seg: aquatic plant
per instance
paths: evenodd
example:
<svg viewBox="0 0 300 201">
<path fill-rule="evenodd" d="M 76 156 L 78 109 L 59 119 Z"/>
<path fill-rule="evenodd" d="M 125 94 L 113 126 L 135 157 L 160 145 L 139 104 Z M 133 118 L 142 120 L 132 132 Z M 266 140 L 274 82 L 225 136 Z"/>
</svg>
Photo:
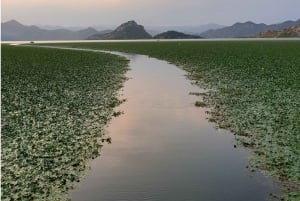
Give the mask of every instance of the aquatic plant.
<svg viewBox="0 0 300 201">
<path fill-rule="evenodd" d="M 213 89 L 202 96 L 203 102 L 212 108 L 210 112 L 210 121 L 215 121 L 219 127 L 231 130 L 237 137 L 240 144 L 252 148 L 255 157 L 251 161 L 252 166 L 258 166 L 268 174 L 278 177 L 286 187 L 286 200 L 300 200 L 300 194 L 300 41 L 277 41 L 233 41 L 163 42 L 97 43 L 67 44 L 54 44 L 63 46 L 96 49 L 122 51 L 143 54 L 162 59 L 180 66 L 188 72 L 188 78 L 203 88 Z"/>
<path fill-rule="evenodd" d="M 195 104 L 196 107 L 206 107 L 207 106 L 206 103 L 205 103 L 201 101 L 196 101 Z"/>
<path fill-rule="evenodd" d="M 86 169 L 88 160 L 99 156 L 101 145 L 99 140 L 105 132 L 104 127 L 113 116 L 113 108 L 123 101 L 118 99 L 117 93 L 125 79 L 124 75 L 127 69 L 127 61 L 119 57 L 109 54 L 28 47 L 2 45 L 2 87 L 1 92 L 2 108 L 1 131 L 2 137 L 1 189 L 2 191 L 1 200 L 5 201 L 14 200 L 68 200 L 67 191 L 73 187 L 74 182 L 78 182 Z M 105 141 L 112 142 L 109 137 Z"/>
</svg>

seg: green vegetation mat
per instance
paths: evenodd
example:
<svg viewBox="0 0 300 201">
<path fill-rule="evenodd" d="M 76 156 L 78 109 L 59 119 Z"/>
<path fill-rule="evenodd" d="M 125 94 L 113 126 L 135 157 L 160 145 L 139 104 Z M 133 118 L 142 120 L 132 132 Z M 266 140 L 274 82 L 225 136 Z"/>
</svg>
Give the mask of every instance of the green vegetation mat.
<svg viewBox="0 0 300 201">
<path fill-rule="evenodd" d="M 80 177 L 86 168 L 88 160 L 99 155 L 101 145 L 97 140 L 105 133 L 104 127 L 112 117 L 114 107 L 123 102 L 117 97 L 118 90 L 122 87 L 127 69 L 127 61 L 119 57 L 108 54 L 78 51 L 2 45 L 2 92 L 1 96 L 2 104 L 2 159 L 1 166 L 2 174 L 1 183 L 3 201 L 12 200 L 52 200 L 68 200 L 68 190 L 72 188 L 74 182 L 79 181 Z"/>
<path fill-rule="evenodd" d="M 286 200 L 300 200 L 300 98 L 300 41 L 201 41 L 199 42 L 144 42 L 94 43 L 54 44 L 62 46 L 121 51 L 143 54 L 165 60 L 180 66 L 188 72 L 188 77 L 201 86 L 210 89 L 208 93 L 203 95 L 205 105 L 212 107 L 210 121 L 217 122 L 219 127 L 231 130 L 238 137 L 238 142 L 247 147 L 251 147 L 254 153 L 254 157 L 251 161 L 253 167 L 258 167 L 267 173 L 278 177 L 286 186 Z"/>
</svg>

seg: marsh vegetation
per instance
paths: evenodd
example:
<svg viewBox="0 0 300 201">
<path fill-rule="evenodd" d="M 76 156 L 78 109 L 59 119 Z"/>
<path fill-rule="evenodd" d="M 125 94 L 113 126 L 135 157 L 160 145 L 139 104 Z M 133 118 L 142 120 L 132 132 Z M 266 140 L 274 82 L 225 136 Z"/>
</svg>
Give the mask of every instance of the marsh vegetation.
<svg viewBox="0 0 300 201">
<path fill-rule="evenodd" d="M 269 175 L 277 177 L 284 183 L 286 192 L 285 200 L 298 200 L 300 196 L 299 192 L 300 178 L 300 119 L 300 41 L 220 41 L 186 42 L 178 41 L 176 42 L 158 42 L 104 43 L 58 44 L 61 46 L 120 51 L 129 52 L 147 55 L 168 61 L 181 67 L 188 72 L 188 77 L 195 83 L 210 90 L 203 97 L 203 102 L 211 108 L 210 113 L 212 121 L 216 122 L 218 127 L 227 129 L 233 132 L 241 145 L 249 147 L 253 150 L 254 156 L 250 162 L 252 167 L 259 168 Z"/>
<path fill-rule="evenodd" d="M 105 126 L 118 112 L 112 110 L 123 101 L 118 99 L 117 93 L 125 80 L 125 73 L 127 69 L 127 61 L 122 58 L 110 54 L 27 47 L 2 45 L 2 87 L 1 91 L 2 109 L 2 117 L 1 121 L 2 129 L 2 161 L 1 166 L 2 176 L 1 180 L 2 200 L 52 200 L 61 200 L 68 199 L 67 193 L 73 186 L 74 182 L 78 182 L 86 169 L 87 161 L 100 155 L 101 141 L 112 142 L 109 137 L 100 139 L 105 133 Z"/>
</svg>

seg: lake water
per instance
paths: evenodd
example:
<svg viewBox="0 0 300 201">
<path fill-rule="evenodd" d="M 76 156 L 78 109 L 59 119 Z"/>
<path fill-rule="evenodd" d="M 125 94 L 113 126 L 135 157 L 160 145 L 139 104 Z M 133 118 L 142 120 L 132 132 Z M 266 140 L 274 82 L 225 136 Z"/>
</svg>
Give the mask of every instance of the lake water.
<svg viewBox="0 0 300 201">
<path fill-rule="evenodd" d="M 198 42 L 204 41 L 202 42 L 209 41 L 299 41 L 300 39 L 300 38 L 212 38 L 210 39 L 145 39 L 125 40 L 57 40 L 39 41 L 35 41 L 33 42 L 38 44 L 47 43 L 94 43 L 117 42 L 161 42 L 166 41 L 164 42 L 170 41 L 168 42 L 175 41 L 200 41 Z M 22 44 L 27 44 L 31 42 L 29 41 L 1 41 L 1 44 L 13 44 L 17 45 Z"/>
<path fill-rule="evenodd" d="M 87 176 L 70 192 L 73 201 L 79 201 L 201 201 L 262 201 L 270 198 L 269 193 L 280 193 L 280 188 L 270 178 L 266 178 L 257 172 L 252 172 L 246 168 L 248 163 L 249 151 L 243 148 L 234 148 L 234 138 L 232 134 L 223 130 L 216 130 L 213 123 L 208 123 L 205 111 L 209 109 L 198 108 L 194 106 L 195 101 L 201 99 L 196 96 L 189 95 L 189 92 L 202 92 L 199 87 L 191 85 L 184 75 L 184 71 L 166 62 L 144 56 L 120 53 L 130 60 L 130 70 L 127 75 L 131 79 L 127 80 L 121 93 L 122 97 L 128 100 L 117 109 L 124 112 L 124 114 L 112 120 L 107 129 L 112 139 L 112 144 L 105 144 L 101 152 L 101 156 L 90 162 L 91 169 L 86 172 Z"/>
</svg>

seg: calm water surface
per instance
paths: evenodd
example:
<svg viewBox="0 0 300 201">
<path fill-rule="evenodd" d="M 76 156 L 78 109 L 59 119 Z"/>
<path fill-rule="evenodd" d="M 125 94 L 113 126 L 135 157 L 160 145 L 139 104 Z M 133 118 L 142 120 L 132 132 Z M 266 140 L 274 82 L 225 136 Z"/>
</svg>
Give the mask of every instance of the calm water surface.
<svg viewBox="0 0 300 201">
<path fill-rule="evenodd" d="M 72 200 L 80 201 L 181 201 L 261 201 L 269 199 L 269 193 L 279 192 L 279 188 L 274 182 L 258 173 L 251 173 L 246 167 L 249 154 L 247 150 L 240 148 L 235 149 L 233 135 L 228 132 L 214 129 L 214 125 L 207 121 L 204 109 L 194 107 L 194 103 L 199 97 L 188 95 L 189 92 L 202 92 L 199 88 L 191 85 L 189 81 L 185 79 L 183 71 L 166 62 L 139 55 L 121 54 L 130 60 L 130 70 L 128 74 L 129 79 L 125 84 L 122 97 L 128 100 L 117 109 L 124 111 L 123 115 L 113 119 L 108 127 L 109 134 L 112 138 L 112 144 L 108 144 L 103 147 L 100 157 L 90 162 L 91 169 L 87 173 L 86 178 L 81 181 L 71 193 Z"/>
<path fill-rule="evenodd" d="M 149 42 L 170 41 L 219 41 L 296 41 L 300 40 L 300 38 L 209 38 L 207 39 L 144 39 L 124 40 L 55 40 L 39 41 L 35 41 L 33 42 L 38 44 L 49 43 L 95 43 L 104 42 L 102 43 L 111 42 Z M 1 44 L 12 44 L 16 45 L 25 44 L 30 44 L 31 41 L 1 41 Z"/>
</svg>

